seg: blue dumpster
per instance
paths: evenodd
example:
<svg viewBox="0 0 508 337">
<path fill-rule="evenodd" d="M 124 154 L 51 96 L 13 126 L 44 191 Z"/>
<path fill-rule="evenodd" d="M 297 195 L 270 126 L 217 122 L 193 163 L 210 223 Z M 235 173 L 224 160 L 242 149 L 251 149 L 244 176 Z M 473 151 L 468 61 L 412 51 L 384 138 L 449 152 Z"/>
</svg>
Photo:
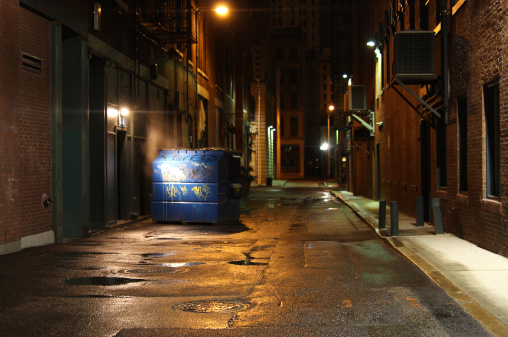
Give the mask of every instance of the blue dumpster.
<svg viewBox="0 0 508 337">
<path fill-rule="evenodd" d="M 154 222 L 184 222 L 217 223 L 239 220 L 240 208 L 240 199 L 242 195 L 242 188 L 240 182 L 240 153 L 235 151 L 208 149 L 202 150 L 177 149 L 173 150 L 160 150 L 158 156 L 153 163 L 153 171 L 152 218 Z"/>
</svg>

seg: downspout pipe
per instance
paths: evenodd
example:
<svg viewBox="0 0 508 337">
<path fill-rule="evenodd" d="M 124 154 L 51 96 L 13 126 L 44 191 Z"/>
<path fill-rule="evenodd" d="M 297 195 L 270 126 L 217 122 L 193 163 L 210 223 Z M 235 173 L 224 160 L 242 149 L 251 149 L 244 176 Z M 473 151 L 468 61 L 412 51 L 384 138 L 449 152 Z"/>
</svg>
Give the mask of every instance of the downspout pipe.
<svg viewBox="0 0 508 337">
<path fill-rule="evenodd" d="M 443 80 L 444 102 L 444 120 L 445 124 L 448 124 L 449 114 L 449 77 L 448 54 L 448 17 L 447 0 L 442 0 L 441 26 L 442 38 L 442 62 Z"/>
</svg>

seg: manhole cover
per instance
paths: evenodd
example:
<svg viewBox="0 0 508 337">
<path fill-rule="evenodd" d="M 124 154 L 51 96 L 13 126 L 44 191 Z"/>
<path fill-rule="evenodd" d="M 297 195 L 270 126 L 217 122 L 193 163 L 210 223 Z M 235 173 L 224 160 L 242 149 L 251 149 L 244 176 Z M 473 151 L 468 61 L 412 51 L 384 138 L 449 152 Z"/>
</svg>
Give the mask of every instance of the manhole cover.
<svg viewBox="0 0 508 337">
<path fill-rule="evenodd" d="M 201 313 L 223 313 L 234 312 L 239 311 L 244 309 L 248 306 L 242 303 L 231 301 L 221 301 L 207 300 L 205 301 L 200 301 L 183 303 L 176 306 L 176 308 L 183 311 Z"/>
</svg>

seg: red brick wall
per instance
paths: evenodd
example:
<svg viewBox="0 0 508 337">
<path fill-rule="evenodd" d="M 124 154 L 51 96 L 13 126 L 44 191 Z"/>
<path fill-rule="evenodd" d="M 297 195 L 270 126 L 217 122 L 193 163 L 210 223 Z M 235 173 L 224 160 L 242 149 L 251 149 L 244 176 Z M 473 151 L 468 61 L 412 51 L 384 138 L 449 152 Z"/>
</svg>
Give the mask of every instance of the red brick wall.
<svg viewBox="0 0 508 337">
<path fill-rule="evenodd" d="M 493 252 L 508 256 L 508 80 L 508 70 L 503 63 L 508 53 L 508 3 L 504 1 L 484 0 L 475 2 L 467 1 L 452 15 L 452 8 L 449 3 L 449 54 L 450 94 L 449 119 L 446 147 L 447 153 L 447 185 L 437 190 L 436 141 L 436 130 L 431 128 L 431 187 L 432 197 L 441 199 L 445 230 Z M 376 139 L 381 145 L 382 198 L 399 202 L 399 209 L 410 214 L 415 214 L 415 196 L 421 194 L 420 170 L 419 123 L 420 117 L 390 89 L 385 86 L 385 92 L 376 103 L 376 122 L 383 122 L 383 130 L 376 133 Z M 501 198 L 486 197 L 486 160 L 483 85 L 499 78 L 500 93 L 501 165 Z M 468 191 L 459 193 L 459 147 L 457 102 L 461 96 L 467 96 L 468 122 Z M 383 24 L 383 12 L 389 8 L 390 1 L 370 1 L 374 8 L 371 32 L 377 32 L 379 23 Z M 441 52 L 440 41 L 443 35 L 441 30 L 436 36 L 436 71 L 441 74 Z M 429 5 L 429 29 L 434 29 L 436 0 L 430 0 Z M 415 27 L 419 29 L 419 0 L 415 4 Z M 423 96 L 425 89 L 412 85 L 412 90 Z M 409 29 L 409 14 L 407 10 L 405 17 L 405 29 Z M 393 54 L 393 33 L 390 38 L 390 49 Z"/>
<path fill-rule="evenodd" d="M 20 140 L 21 168 L 20 177 L 21 181 L 20 185 L 21 197 L 20 203 L 22 207 L 22 236 L 30 235 L 51 230 L 51 209 L 44 209 L 41 205 L 41 197 L 44 192 L 51 196 L 51 127 L 50 104 L 50 25 L 49 21 L 26 10 L 22 10 L 20 24 L 21 41 L 20 45 L 21 51 L 42 59 L 42 74 L 37 74 L 27 71 L 20 71 Z"/>
<path fill-rule="evenodd" d="M 18 42 L 19 36 L 18 26 L 20 21 L 19 14 L 20 8 L 17 0 L 0 1 L 0 120 L 0 150 L 1 154 L 0 161 L 0 244 L 12 242 L 19 239 L 21 217 L 19 200 L 20 192 L 19 188 L 20 180 L 18 175 L 20 170 L 19 145 L 18 141 L 19 137 L 19 80 L 18 76 L 20 59 Z"/>
<path fill-rule="evenodd" d="M 448 201 L 444 211 L 445 229 L 491 251 L 508 256 L 507 240 L 508 236 L 507 222 L 508 222 L 506 201 L 508 186 L 508 175 L 506 170 L 508 157 L 508 122 L 507 105 L 508 101 L 507 88 L 507 71 L 501 62 L 507 55 L 507 22 L 508 3 L 501 1 L 486 1 L 469 2 L 462 6 L 451 18 L 450 63 L 452 111 L 449 118 L 454 123 L 449 126 L 449 134 L 456 136 L 458 131 L 456 106 L 457 98 L 462 95 L 468 95 L 468 191 L 457 197 L 458 189 L 458 138 L 450 139 L 448 150 L 448 161 L 454 170 L 449 173 L 449 186 Z M 483 103 L 483 85 L 497 78 L 500 79 L 500 96 L 502 184 L 502 197 L 487 201 L 486 192 L 486 176 L 485 133 Z"/>
<path fill-rule="evenodd" d="M 17 241 L 22 237 L 51 230 L 51 209 L 44 209 L 41 205 L 41 197 L 43 193 L 51 194 L 51 135 L 50 112 L 50 25 L 48 21 L 19 6 L 19 0 L 1 1 L 1 37 L 0 70 L 2 74 L 0 84 L 0 148 L 2 152 L 0 180 L 1 184 L 0 203 L 0 244 Z M 22 53 L 27 53 L 42 60 L 42 74 L 38 74 L 21 69 Z"/>
</svg>

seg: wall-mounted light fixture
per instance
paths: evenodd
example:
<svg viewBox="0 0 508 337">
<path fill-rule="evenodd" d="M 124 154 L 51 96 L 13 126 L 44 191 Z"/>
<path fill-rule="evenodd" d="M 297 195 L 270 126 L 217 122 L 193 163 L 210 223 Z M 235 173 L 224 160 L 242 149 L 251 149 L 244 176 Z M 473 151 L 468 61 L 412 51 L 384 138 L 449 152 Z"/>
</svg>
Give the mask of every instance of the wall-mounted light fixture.
<svg viewBox="0 0 508 337">
<path fill-rule="evenodd" d="M 376 46 L 376 42 L 372 39 L 370 40 L 366 43 L 368 45 L 366 46 L 372 47 Z"/>
<path fill-rule="evenodd" d="M 121 127 L 126 127 L 126 118 L 129 114 L 129 110 L 125 107 L 121 109 L 119 114 L 118 117 L 119 117 L 118 124 Z"/>
<path fill-rule="evenodd" d="M 101 14 L 102 10 L 101 9 L 101 5 L 99 2 L 95 2 L 94 5 L 94 13 L 93 11 L 94 17 L 94 30 L 96 31 L 100 31 L 101 29 Z"/>
</svg>

